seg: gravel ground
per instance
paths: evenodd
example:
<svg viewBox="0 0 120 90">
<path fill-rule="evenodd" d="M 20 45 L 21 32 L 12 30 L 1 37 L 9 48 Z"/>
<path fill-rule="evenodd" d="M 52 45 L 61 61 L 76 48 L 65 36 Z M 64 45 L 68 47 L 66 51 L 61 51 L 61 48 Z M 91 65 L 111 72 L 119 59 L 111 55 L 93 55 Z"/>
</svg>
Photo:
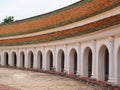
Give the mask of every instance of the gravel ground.
<svg viewBox="0 0 120 90">
<path fill-rule="evenodd" d="M 94 89 L 94 88 L 87 85 L 71 79 L 58 76 L 56 76 L 48 74 L 35 72 L 27 71 L 20 70 L 7 68 L 0 68 L 0 85 L 1 83 L 0 87 L 2 87 L 3 88 L 4 86 L 5 85 L 16 88 L 21 90 L 96 90 L 98 89 Z M 15 90 L 15 89 L 0 89 L 1 90 Z"/>
</svg>

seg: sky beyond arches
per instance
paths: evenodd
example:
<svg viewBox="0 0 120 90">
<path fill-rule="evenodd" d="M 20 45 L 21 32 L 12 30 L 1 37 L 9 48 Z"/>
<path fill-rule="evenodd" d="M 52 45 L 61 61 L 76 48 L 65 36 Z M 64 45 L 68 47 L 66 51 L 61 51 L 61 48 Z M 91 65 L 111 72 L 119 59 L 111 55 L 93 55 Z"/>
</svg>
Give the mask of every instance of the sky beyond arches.
<svg viewBox="0 0 120 90">
<path fill-rule="evenodd" d="M 56 10 L 63 7 L 67 6 L 78 1 L 81 1 L 79 0 L 1 0 L 0 3 L 0 22 L 7 16 L 14 16 L 15 21 L 16 20 L 19 20 L 31 17 L 42 14 L 52 11 Z"/>
</svg>

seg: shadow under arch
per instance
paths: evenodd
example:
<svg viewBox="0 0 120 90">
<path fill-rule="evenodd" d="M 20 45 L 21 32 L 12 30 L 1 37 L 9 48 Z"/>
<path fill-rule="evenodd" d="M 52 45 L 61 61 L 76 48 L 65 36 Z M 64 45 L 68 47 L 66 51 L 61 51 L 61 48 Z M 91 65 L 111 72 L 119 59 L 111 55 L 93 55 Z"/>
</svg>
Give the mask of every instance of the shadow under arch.
<svg viewBox="0 0 120 90">
<path fill-rule="evenodd" d="M 28 54 L 28 66 L 29 68 L 33 68 L 34 60 L 34 55 L 32 51 L 29 51 Z"/>
<path fill-rule="evenodd" d="M 53 54 L 51 50 L 49 50 L 46 55 L 47 62 L 47 66 L 48 68 L 46 69 L 50 70 L 54 70 L 53 63 Z"/>
<path fill-rule="evenodd" d="M 23 68 L 25 67 L 25 54 L 22 50 L 20 53 L 20 67 Z"/>
<path fill-rule="evenodd" d="M 37 69 L 42 69 L 43 65 L 43 59 L 42 52 L 39 50 L 37 53 Z"/>
<path fill-rule="evenodd" d="M 102 45 L 99 50 L 98 57 L 98 64 L 99 68 L 98 66 L 99 70 L 98 69 L 99 76 L 100 81 L 101 80 L 108 81 L 109 77 L 109 51 L 106 45 Z"/>
<path fill-rule="evenodd" d="M 6 66 L 9 66 L 9 57 L 8 52 L 4 52 L 3 56 L 4 62 Z"/>
<path fill-rule="evenodd" d="M 16 52 L 12 52 L 11 57 L 11 65 L 15 67 L 17 66 L 17 57 Z"/>
<path fill-rule="evenodd" d="M 77 56 L 77 52 L 75 48 L 72 48 L 69 53 L 69 66 L 70 74 L 77 74 L 77 61 L 78 63 Z"/>
<path fill-rule="evenodd" d="M 93 57 L 92 53 L 92 49 L 90 47 L 86 47 L 84 50 L 83 55 L 83 66 L 84 76 L 91 77 L 92 73 L 92 57 Z"/>
<path fill-rule="evenodd" d="M 65 64 L 65 55 L 63 50 L 61 48 L 58 52 L 57 57 L 57 71 L 64 72 Z"/>
</svg>

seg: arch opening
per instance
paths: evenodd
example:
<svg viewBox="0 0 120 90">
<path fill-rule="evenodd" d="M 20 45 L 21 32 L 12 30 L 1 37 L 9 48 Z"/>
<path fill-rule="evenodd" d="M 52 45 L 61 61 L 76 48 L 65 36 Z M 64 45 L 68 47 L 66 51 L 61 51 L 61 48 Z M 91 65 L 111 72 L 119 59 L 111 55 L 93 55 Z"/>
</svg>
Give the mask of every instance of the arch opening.
<svg viewBox="0 0 120 90">
<path fill-rule="evenodd" d="M 91 77 L 92 73 L 92 52 L 90 48 L 88 55 L 88 77 Z"/>
<path fill-rule="evenodd" d="M 109 53 L 108 49 L 104 44 L 100 49 L 99 54 L 99 58 L 98 56 L 99 60 L 99 71 L 101 74 L 100 73 L 101 77 L 100 75 L 101 78 L 99 79 L 106 81 L 108 81 L 109 77 Z"/>
<path fill-rule="evenodd" d="M 12 62 L 12 66 L 15 66 L 16 68 L 17 64 L 17 56 L 15 52 L 13 52 L 11 57 L 12 59 L 11 58 Z"/>
<path fill-rule="evenodd" d="M 88 48 L 85 48 L 83 55 L 83 70 L 84 74 L 83 72 L 84 76 L 89 77 L 93 76 L 92 75 L 92 52 L 91 48 L 87 47 Z"/>
<path fill-rule="evenodd" d="M 8 66 L 9 66 L 8 57 L 9 59 L 8 53 L 6 52 L 4 53 L 4 57 L 5 65 Z"/>
<path fill-rule="evenodd" d="M 52 51 L 49 50 L 47 53 L 47 64 L 48 70 L 54 70 L 53 63 L 53 55 Z"/>
<path fill-rule="evenodd" d="M 50 53 L 50 70 L 54 69 L 53 68 L 53 55 L 51 51 Z"/>
<path fill-rule="evenodd" d="M 69 69 L 71 74 L 77 74 L 77 53 L 75 49 L 72 49 L 70 52 L 69 57 L 70 61 L 69 59 Z"/>
<path fill-rule="evenodd" d="M 20 67 L 23 68 L 24 68 L 25 64 L 25 56 L 24 52 L 21 52 L 20 55 Z"/>
<path fill-rule="evenodd" d="M 43 59 L 42 55 L 42 52 L 40 51 L 38 51 L 37 58 L 37 65 L 38 69 L 42 69 L 42 64 L 43 62 L 42 57 Z"/>
<path fill-rule="evenodd" d="M 63 72 L 64 72 L 64 68 L 65 60 L 65 55 L 63 50 L 60 50 L 58 53 L 58 57 L 57 62 L 58 60 L 57 65 L 58 71 Z"/>
<path fill-rule="evenodd" d="M 109 53 L 107 48 L 106 47 L 105 54 L 105 67 L 104 65 L 105 69 L 105 81 L 109 80 L 108 79 L 109 73 Z"/>
<path fill-rule="evenodd" d="M 34 58 L 33 52 L 31 50 L 28 54 L 28 66 L 29 68 L 33 68 Z"/>
</svg>

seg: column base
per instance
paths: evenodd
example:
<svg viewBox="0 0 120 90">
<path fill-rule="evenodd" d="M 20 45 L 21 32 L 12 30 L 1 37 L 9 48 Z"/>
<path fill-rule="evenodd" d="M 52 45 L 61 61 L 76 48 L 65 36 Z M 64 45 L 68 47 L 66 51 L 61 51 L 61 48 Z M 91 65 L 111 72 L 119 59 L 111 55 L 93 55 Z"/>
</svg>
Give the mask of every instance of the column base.
<svg viewBox="0 0 120 90">
<path fill-rule="evenodd" d="M 97 79 L 96 76 L 97 75 L 93 75 L 92 74 L 91 79 Z"/>
<path fill-rule="evenodd" d="M 116 84 L 115 79 L 116 78 L 110 78 L 108 81 L 109 84 L 115 85 Z"/>
</svg>

